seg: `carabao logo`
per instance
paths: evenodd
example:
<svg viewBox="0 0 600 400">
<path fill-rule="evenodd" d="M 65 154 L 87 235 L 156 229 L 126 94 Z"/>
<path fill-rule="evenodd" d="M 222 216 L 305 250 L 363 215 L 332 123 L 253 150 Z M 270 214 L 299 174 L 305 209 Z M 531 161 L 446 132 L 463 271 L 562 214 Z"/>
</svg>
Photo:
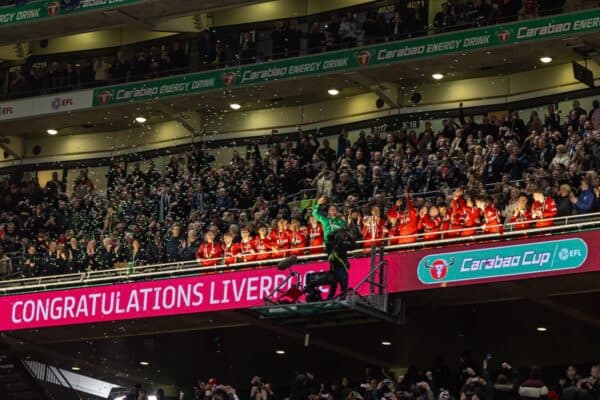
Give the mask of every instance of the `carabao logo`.
<svg viewBox="0 0 600 400">
<path fill-rule="evenodd" d="M 47 7 L 47 11 L 49 16 L 55 16 L 60 10 L 60 3 L 59 3 L 55 1 L 54 2 L 50 2 Z"/>
<path fill-rule="evenodd" d="M 357 57 L 357 61 L 359 65 L 366 65 L 370 63 L 371 55 L 369 51 L 364 50 L 360 52 Z"/>
<path fill-rule="evenodd" d="M 424 264 L 429 271 L 431 276 L 434 280 L 441 280 L 445 279 L 448 273 L 448 269 L 455 264 L 455 259 L 450 257 L 450 262 L 446 262 L 446 260 L 442 259 L 438 259 L 434 260 L 431 264 L 425 260 Z"/>
<path fill-rule="evenodd" d="M 511 35 L 510 36 L 510 32 L 506 30 L 505 30 L 498 32 L 497 36 L 500 41 L 505 42 L 509 40 Z"/>
<path fill-rule="evenodd" d="M 229 86 L 233 85 L 236 81 L 236 75 L 232 72 L 228 72 L 224 75 L 223 80 L 223 81 L 226 86 Z"/>
<path fill-rule="evenodd" d="M 109 104 L 112 96 L 110 92 L 106 91 L 102 91 L 102 92 L 98 94 L 97 98 L 100 105 L 104 105 Z"/>
</svg>

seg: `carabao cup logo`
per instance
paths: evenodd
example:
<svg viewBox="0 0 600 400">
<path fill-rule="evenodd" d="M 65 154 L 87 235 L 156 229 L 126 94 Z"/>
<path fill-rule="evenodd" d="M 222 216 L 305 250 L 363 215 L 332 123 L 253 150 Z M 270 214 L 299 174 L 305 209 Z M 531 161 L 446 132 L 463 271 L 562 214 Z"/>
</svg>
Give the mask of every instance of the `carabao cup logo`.
<svg viewBox="0 0 600 400">
<path fill-rule="evenodd" d="M 54 16 L 59 13 L 60 7 L 60 3 L 54 1 L 54 2 L 49 3 L 47 7 L 47 11 L 49 16 Z"/>
<path fill-rule="evenodd" d="M 357 61 L 359 65 L 365 65 L 369 64 L 371 57 L 371 55 L 369 51 L 364 50 L 360 52 L 357 57 Z"/>
<path fill-rule="evenodd" d="M 506 30 L 504 30 L 499 32 L 498 32 L 497 36 L 500 41 L 505 42 L 509 40 L 510 38 L 510 32 Z"/>
<path fill-rule="evenodd" d="M 431 276 L 434 280 L 442 280 L 446 278 L 449 268 L 453 266 L 455 262 L 455 258 L 450 258 L 450 262 L 446 262 L 446 260 L 442 259 L 437 259 L 430 263 L 426 260 L 424 264 L 429 271 Z"/>
<path fill-rule="evenodd" d="M 102 91 L 102 92 L 98 94 L 97 98 L 100 105 L 105 105 L 109 103 L 112 95 L 107 91 Z"/>
<path fill-rule="evenodd" d="M 224 84 L 227 86 L 233 85 L 235 83 L 236 79 L 236 75 L 232 72 L 228 72 L 224 75 L 223 80 Z"/>
</svg>

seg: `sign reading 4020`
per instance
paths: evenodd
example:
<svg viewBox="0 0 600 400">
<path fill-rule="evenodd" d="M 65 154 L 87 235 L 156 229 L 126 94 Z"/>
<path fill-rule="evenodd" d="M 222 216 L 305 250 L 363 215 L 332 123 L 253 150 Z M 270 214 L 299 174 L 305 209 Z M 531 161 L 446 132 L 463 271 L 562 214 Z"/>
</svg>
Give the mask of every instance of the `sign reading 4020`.
<svg viewBox="0 0 600 400">
<path fill-rule="evenodd" d="M 450 282 L 485 279 L 517 275 L 532 274 L 577 268 L 583 265 L 588 256 L 587 245 L 583 240 L 576 238 L 560 240 L 528 243 L 520 245 L 504 246 L 428 255 L 420 260 L 417 270 L 419 280 L 425 284 L 436 284 Z"/>
</svg>

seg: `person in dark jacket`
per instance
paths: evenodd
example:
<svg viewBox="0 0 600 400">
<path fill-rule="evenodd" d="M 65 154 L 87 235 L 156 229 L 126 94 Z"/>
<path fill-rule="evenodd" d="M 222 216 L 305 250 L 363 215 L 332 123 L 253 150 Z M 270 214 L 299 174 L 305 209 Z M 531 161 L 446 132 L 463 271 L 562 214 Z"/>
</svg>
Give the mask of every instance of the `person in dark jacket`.
<svg viewBox="0 0 600 400">
<path fill-rule="evenodd" d="M 510 364 L 503 362 L 497 375 L 495 381 L 493 381 L 488 368 L 488 359 L 484 359 L 482 377 L 489 383 L 486 387 L 489 399 L 498 400 L 517 400 L 517 390 L 519 379 L 519 373 L 517 369 L 513 369 Z"/>
<path fill-rule="evenodd" d="M 486 155 L 486 166 L 485 177 L 487 182 L 491 183 L 500 181 L 502 173 L 503 173 L 508 159 L 507 155 L 500 144 L 496 143 L 492 144 L 492 149 L 490 153 Z"/>
<path fill-rule="evenodd" d="M 167 260 L 170 262 L 175 262 L 180 261 L 181 239 L 181 227 L 178 225 L 174 225 L 171 231 L 171 236 L 167 242 L 166 248 L 167 256 Z"/>
<path fill-rule="evenodd" d="M 179 251 L 179 259 L 182 261 L 191 261 L 195 260 L 196 256 L 196 252 L 200 245 L 200 241 L 198 239 L 196 231 L 191 228 L 188 232 L 186 240 L 181 242 L 181 247 Z"/>
<path fill-rule="evenodd" d="M 356 246 L 355 242 L 352 238 L 351 233 L 346 229 L 339 229 L 329 234 L 326 243 L 326 252 L 328 255 L 328 259 L 333 276 L 329 291 L 328 300 L 333 299 L 336 295 L 338 284 L 341 288 L 340 299 L 345 299 L 346 294 L 348 287 L 348 271 L 350 267 L 347 252 Z"/>
<path fill-rule="evenodd" d="M 579 379 L 576 368 L 572 365 L 569 365 L 565 371 L 565 375 L 560 378 L 557 388 L 557 391 L 561 397 L 565 390 L 571 388 L 577 388 L 577 384 Z"/>
<path fill-rule="evenodd" d="M 96 253 L 95 262 L 96 268 L 100 270 L 105 269 L 111 269 L 114 267 L 115 259 L 115 254 L 113 248 L 113 242 L 112 238 L 108 237 L 103 239 L 103 245 L 98 249 Z"/>
<path fill-rule="evenodd" d="M 589 213 L 593 211 L 595 207 L 596 203 L 596 196 L 594 192 L 591 188 L 590 182 L 588 178 L 585 178 L 581 180 L 579 196 L 575 196 L 575 194 L 571 193 L 570 198 L 573 208 L 577 214 Z"/>
<path fill-rule="evenodd" d="M 571 187 L 567 184 L 562 184 L 558 190 L 557 196 L 555 196 L 555 202 L 558 210 L 557 217 L 562 217 L 567 216 L 572 214 L 572 205 L 570 200 L 570 196 L 572 192 Z"/>
</svg>

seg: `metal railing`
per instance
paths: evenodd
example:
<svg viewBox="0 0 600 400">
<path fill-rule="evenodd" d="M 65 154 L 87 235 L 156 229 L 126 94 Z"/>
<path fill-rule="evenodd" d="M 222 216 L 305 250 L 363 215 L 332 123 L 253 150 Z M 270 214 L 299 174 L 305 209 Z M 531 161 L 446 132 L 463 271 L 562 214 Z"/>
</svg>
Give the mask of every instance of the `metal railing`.
<svg viewBox="0 0 600 400">
<path fill-rule="evenodd" d="M 219 264 L 225 258 L 220 258 L 174 263 L 165 263 L 133 267 L 131 271 L 122 269 L 111 269 L 74 274 L 59 275 L 0 281 L 0 294 L 4 295 L 23 292 L 54 290 L 63 288 L 93 286 L 141 280 L 162 279 L 207 273 L 225 273 L 253 268 L 272 267 L 287 257 L 281 257 L 262 260 L 244 261 L 227 264 Z M 542 220 L 546 222 L 552 221 L 553 225 L 541 228 L 513 229 L 515 225 L 522 225 L 524 222 L 510 223 L 502 225 L 490 226 L 486 228 L 503 227 L 505 231 L 501 233 L 483 233 L 480 227 L 473 227 L 429 233 L 362 240 L 357 241 L 358 245 L 363 247 L 347 252 L 352 256 L 364 256 L 372 251 L 368 243 L 377 244 L 381 243 L 385 252 L 440 247 L 462 243 L 488 242 L 498 240 L 517 239 L 521 237 L 531 238 L 537 236 L 574 232 L 600 228 L 600 212 L 568 216 Z M 322 246 L 308 246 L 296 249 L 280 249 L 279 252 L 288 254 L 294 251 L 320 249 L 319 253 L 296 256 L 300 262 L 323 261 L 327 258 Z M 471 231 L 476 230 L 476 234 L 465 236 L 427 240 L 422 239 L 424 235 L 435 234 L 442 237 L 449 233 L 456 234 L 467 230 Z M 415 238 L 416 242 L 399 244 L 388 244 L 389 240 Z M 199 265 L 199 261 L 205 264 L 210 263 L 215 265 Z"/>
<path fill-rule="evenodd" d="M 48 383 L 66 388 L 71 395 L 71 399 L 79 399 L 80 397 L 77 392 L 71 384 L 69 380 L 65 377 L 60 368 L 55 367 L 45 363 L 31 360 L 21 360 L 21 363 L 25 370 L 38 382 L 42 383 L 41 386 L 46 395 L 53 400 L 64 400 L 64 398 L 57 399 L 53 393 L 44 386 L 45 383 Z"/>
</svg>

